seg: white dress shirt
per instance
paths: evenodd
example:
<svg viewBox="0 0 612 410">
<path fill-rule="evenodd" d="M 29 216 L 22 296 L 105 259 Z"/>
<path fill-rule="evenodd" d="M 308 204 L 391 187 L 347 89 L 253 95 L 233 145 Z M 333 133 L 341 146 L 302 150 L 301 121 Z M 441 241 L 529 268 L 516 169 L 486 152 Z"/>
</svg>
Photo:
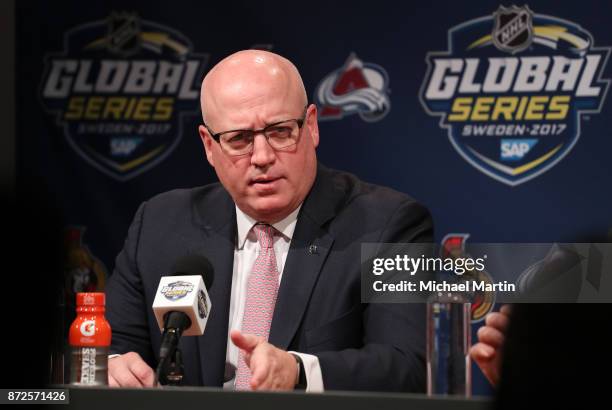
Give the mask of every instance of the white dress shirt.
<svg viewBox="0 0 612 410">
<path fill-rule="evenodd" d="M 236 369 L 239 357 L 239 350 L 231 341 L 229 334 L 233 329 L 241 330 L 246 300 L 248 277 L 259 252 L 260 248 L 257 238 L 252 228 L 258 221 L 245 214 L 236 205 L 237 231 L 237 243 L 234 252 L 233 277 L 232 282 L 229 315 L 228 338 L 226 354 L 226 362 Z M 274 248 L 279 276 L 279 286 L 283 275 L 283 269 L 289 250 L 301 205 L 286 218 L 272 225 L 278 232 L 274 239 Z M 324 389 L 320 364 L 317 356 L 298 352 L 290 352 L 299 355 L 303 362 L 307 383 L 306 392 L 323 392 Z M 233 378 L 224 384 L 224 389 L 234 389 L 235 373 Z"/>
</svg>

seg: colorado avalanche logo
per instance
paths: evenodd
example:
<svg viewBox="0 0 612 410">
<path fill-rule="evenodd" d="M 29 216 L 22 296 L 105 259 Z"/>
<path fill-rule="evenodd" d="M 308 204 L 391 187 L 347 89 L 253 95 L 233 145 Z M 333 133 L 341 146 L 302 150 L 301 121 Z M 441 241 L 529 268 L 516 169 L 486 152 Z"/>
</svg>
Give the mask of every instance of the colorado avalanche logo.
<svg viewBox="0 0 612 410">
<path fill-rule="evenodd" d="M 491 15 L 467 21 L 448 30 L 448 50 L 428 53 L 426 60 L 428 68 L 420 93 L 420 100 L 427 114 L 440 117 L 439 127 L 447 130 L 450 143 L 464 159 L 481 172 L 507 185 L 516 186 L 543 174 L 562 160 L 572 149 L 580 138 L 582 118 L 586 114 L 599 114 L 606 97 L 610 81 L 602 76 L 610 53 L 610 47 L 595 47 L 592 35 L 578 24 L 548 15 L 532 13 L 527 6 L 501 8 Z"/>
<path fill-rule="evenodd" d="M 381 67 L 375 64 L 365 63 L 352 53 L 342 68 L 336 70 L 324 78 L 316 88 L 315 100 L 320 109 L 319 116 L 320 120 L 340 119 L 347 115 L 358 114 L 364 121 L 371 122 L 379 121 L 387 115 L 391 107 L 388 91 L 388 77 L 386 71 Z"/>
</svg>

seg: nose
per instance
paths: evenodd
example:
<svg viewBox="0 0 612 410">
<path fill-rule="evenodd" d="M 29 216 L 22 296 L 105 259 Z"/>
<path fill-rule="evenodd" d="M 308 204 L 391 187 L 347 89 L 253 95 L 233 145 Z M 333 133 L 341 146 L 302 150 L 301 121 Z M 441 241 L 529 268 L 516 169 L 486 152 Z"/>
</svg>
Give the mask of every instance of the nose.
<svg viewBox="0 0 612 410">
<path fill-rule="evenodd" d="M 251 164 L 260 167 L 265 167 L 273 163 L 276 157 L 274 149 L 270 146 L 265 136 L 261 133 L 256 135 L 253 141 L 253 151 L 251 155 Z"/>
</svg>

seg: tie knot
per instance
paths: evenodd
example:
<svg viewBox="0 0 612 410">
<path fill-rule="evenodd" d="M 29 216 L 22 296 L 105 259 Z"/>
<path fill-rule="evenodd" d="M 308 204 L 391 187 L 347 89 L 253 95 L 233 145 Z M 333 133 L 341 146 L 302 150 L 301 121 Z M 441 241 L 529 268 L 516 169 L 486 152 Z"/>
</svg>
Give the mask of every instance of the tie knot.
<svg viewBox="0 0 612 410">
<path fill-rule="evenodd" d="M 272 248 L 273 246 L 274 235 L 276 230 L 273 226 L 266 224 L 256 224 L 253 228 L 254 231 L 260 244 L 261 248 Z"/>
</svg>

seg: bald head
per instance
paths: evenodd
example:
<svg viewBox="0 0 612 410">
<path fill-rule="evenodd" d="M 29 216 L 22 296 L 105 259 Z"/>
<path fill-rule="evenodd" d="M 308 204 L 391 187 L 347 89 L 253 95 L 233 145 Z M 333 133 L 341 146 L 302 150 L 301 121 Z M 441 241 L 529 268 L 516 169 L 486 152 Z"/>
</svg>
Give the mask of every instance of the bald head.
<svg viewBox="0 0 612 410">
<path fill-rule="evenodd" d="M 316 151 L 319 141 L 316 105 L 312 104 L 306 107 L 307 97 L 302 80 L 295 66 L 288 60 L 276 54 L 259 50 L 245 50 L 231 55 L 220 62 L 209 71 L 202 84 L 201 101 L 205 125 L 199 125 L 198 131 L 204 146 L 208 162 L 214 167 L 220 182 L 230 195 L 238 208 L 257 221 L 268 223 L 274 223 L 286 217 L 302 203 L 313 185 L 317 167 Z M 246 149 L 245 154 L 236 154 L 231 151 L 232 146 Z M 279 142 L 289 144 L 277 149 Z"/>
<path fill-rule="evenodd" d="M 201 105 L 204 122 L 214 127 L 224 112 L 233 111 L 248 110 L 265 103 L 267 99 L 273 98 L 283 102 L 288 109 L 298 112 L 307 105 L 307 97 L 301 77 L 296 67 L 287 59 L 277 54 L 261 50 L 244 50 L 233 54 L 222 60 L 209 71 L 202 82 L 201 95 Z"/>
</svg>

